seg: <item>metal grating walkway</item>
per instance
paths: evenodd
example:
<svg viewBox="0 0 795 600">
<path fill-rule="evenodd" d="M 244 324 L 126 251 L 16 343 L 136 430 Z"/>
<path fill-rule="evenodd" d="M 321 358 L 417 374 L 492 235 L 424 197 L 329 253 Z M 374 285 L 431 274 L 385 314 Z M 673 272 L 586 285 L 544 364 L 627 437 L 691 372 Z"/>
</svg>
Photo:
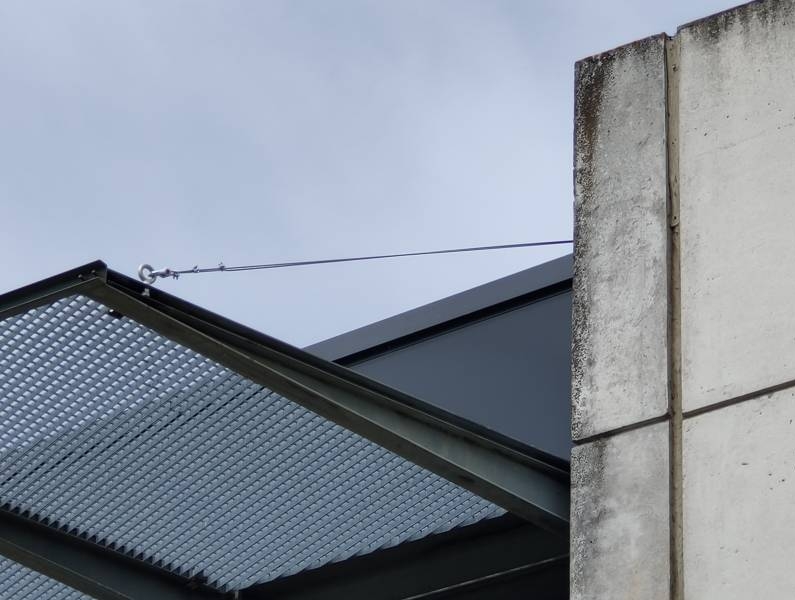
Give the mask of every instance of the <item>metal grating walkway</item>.
<svg viewBox="0 0 795 600">
<path fill-rule="evenodd" d="M 71 296 L 0 322 L 0 480 L 0 506 L 29 512 L 35 518 L 183 575 L 203 574 L 211 585 L 223 590 L 239 589 L 505 513 L 500 508 L 142 326 L 85 297 Z M 1 598 L 28 598 L 32 583 L 43 578 L 7 561 L 0 561 Z M 61 591 L 42 591 L 41 597 L 81 598 L 59 584 Z"/>
</svg>

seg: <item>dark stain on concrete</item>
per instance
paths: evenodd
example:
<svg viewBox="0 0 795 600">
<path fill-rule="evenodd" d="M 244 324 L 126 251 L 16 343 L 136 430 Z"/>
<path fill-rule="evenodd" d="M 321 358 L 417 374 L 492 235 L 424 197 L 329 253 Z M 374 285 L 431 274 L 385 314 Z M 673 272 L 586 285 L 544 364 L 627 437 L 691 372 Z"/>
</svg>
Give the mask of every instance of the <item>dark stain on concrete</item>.
<svg viewBox="0 0 795 600">
<path fill-rule="evenodd" d="M 574 187 L 576 193 L 574 217 L 574 253 L 572 327 L 572 437 L 581 437 L 581 430 L 577 399 L 583 394 L 583 384 L 588 369 L 589 327 L 588 321 L 591 296 L 587 270 L 587 257 L 589 253 L 589 237 L 587 233 L 590 217 L 588 213 L 589 199 L 593 194 L 594 162 L 598 141 L 599 125 L 605 82 L 611 80 L 612 62 L 606 54 L 579 61 L 575 67 Z"/>
<path fill-rule="evenodd" d="M 593 359 L 590 353 L 590 314 L 594 300 L 591 284 L 598 275 L 590 271 L 588 257 L 598 250 L 592 248 L 591 232 L 598 227 L 596 196 L 597 177 L 596 170 L 600 152 L 611 151 L 604 147 L 603 137 L 610 132 L 610 127 L 622 127 L 622 123 L 611 122 L 605 118 L 603 108 L 617 69 L 634 55 L 645 62 L 659 52 L 665 36 L 660 34 L 579 61 L 575 66 L 574 165 L 575 212 L 574 217 L 574 270 L 572 324 L 572 438 L 587 436 L 580 399 L 586 393 L 588 373 L 593 366 Z"/>
<path fill-rule="evenodd" d="M 758 26 L 768 29 L 776 25 L 787 25 L 789 20 L 795 18 L 795 0 L 757 0 L 703 18 L 683 25 L 678 28 L 679 33 L 687 29 L 688 34 L 695 39 L 708 44 L 717 44 L 728 31 L 740 28 L 745 39 L 750 39 L 752 31 Z"/>
<path fill-rule="evenodd" d="M 571 591 L 582 595 L 587 592 L 588 597 L 604 597 L 591 587 L 597 579 L 588 572 L 589 566 L 599 562 L 594 560 L 599 552 L 597 533 L 601 531 L 600 524 L 607 515 L 606 503 L 602 501 L 606 495 L 605 466 L 607 440 L 598 440 L 577 448 L 573 456 L 572 467 L 572 525 L 570 554 L 571 558 Z M 600 592 L 606 593 L 607 589 Z"/>
</svg>

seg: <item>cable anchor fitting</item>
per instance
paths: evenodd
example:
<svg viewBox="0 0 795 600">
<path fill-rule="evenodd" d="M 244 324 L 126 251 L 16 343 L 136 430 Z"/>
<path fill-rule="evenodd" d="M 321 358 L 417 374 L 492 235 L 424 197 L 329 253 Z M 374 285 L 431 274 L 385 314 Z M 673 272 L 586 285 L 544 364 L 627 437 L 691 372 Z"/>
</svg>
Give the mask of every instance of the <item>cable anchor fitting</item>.
<svg viewBox="0 0 795 600">
<path fill-rule="evenodd" d="M 175 279 L 179 279 L 179 272 L 173 270 L 169 268 L 165 268 L 157 270 L 154 270 L 152 266 L 148 264 L 141 264 L 138 269 L 138 275 L 140 280 L 145 283 L 150 285 L 155 283 L 158 277 L 161 278 L 171 277 Z"/>
</svg>

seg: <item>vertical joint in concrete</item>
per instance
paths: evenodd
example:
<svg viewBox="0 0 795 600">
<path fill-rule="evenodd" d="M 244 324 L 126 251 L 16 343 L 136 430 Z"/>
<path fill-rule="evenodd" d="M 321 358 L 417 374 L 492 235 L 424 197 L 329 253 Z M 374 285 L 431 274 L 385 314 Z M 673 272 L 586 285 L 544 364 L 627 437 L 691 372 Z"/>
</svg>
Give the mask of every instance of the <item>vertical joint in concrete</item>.
<svg viewBox="0 0 795 600">
<path fill-rule="evenodd" d="M 670 600 L 670 497 L 669 424 L 670 406 L 668 332 L 670 325 L 668 298 L 670 232 L 668 206 L 665 35 L 657 35 L 582 61 L 577 65 L 575 103 L 575 248 L 572 368 L 572 437 L 577 445 L 572 454 L 571 593 L 572 600 Z"/>
<path fill-rule="evenodd" d="M 683 474 L 682 443 L 683 427 L 681 371 L 681 300 L 680 267 L 681 256 L 679 235 L 680 229 L 679 206 L 679 106 L 678 86 L 680 62 L 678 37 L 666 38 L 665 47 L 666 78 L 665 85 L 666 106 L 667 184 L 667 203 L 669 230 L 668 245 L 668 337 L 669 427 L 669 440 L 670 568 L 671 600 L 684 600 L 683 562 L 684 558 L 682 517 L 683 513 Z"/>
</svg>

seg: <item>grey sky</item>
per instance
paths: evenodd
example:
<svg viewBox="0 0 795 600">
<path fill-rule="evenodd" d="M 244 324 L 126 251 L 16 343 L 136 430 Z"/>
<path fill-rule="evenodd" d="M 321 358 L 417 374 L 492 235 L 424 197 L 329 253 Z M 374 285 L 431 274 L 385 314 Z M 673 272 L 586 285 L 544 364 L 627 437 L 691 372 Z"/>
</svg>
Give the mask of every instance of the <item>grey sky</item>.
<svg viewBox="0 0 795 600">
<path fill-rule="evenodd" d="M 6 291 L 99 257 L 131 276 L 140 262 L 176 268 L 308 259 L 571 237 L 571 167 L 573 66 L 575 60 L 660 31 L 674 32 L 677 25 L 733 5 L 725 0 L 615 1 L 267 1 L 5 1 L 0 4 L 0 208 L 0 291 Z M 557 247 L 241 273 L 194 275 L 158 283 L 161 288 L 295 344 L 307 344 L 559 256 L 568 250 Z"/>
</svg>

